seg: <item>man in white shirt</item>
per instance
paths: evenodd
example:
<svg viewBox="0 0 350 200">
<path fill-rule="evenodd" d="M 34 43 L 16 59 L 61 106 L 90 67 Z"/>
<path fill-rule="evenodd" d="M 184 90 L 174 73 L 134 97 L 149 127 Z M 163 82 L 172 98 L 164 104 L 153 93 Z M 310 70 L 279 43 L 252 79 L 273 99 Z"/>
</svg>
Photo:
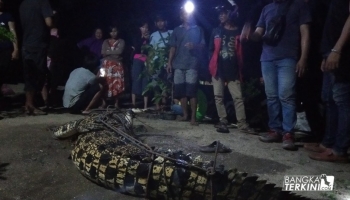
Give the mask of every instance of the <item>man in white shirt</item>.
<svg viewBox="0 0 350 200">
<path fill-rule="evenodd" d="M 161 15 L 157 15 L 154 22 L 156 27 L 157 27 L 157 31 L 153 32 L 150 37 L 150 43 L 156 52 L 157 51 L 166 50 L 165 54 L 168 55 L 169 51 L 169 48 L 167 48 L 170 37 L 173 31 L 167 29 L 167 20 Z M 157 73 L 158 78 L 165 80 L 167 75 L 165 70 L 166 64 L 163 69 L 158 72 Z M 159 102 L 156 102 L 156 106 L 157 110 L 161 109 Z M 166 99 L 164 96 L 162 99 L 162 105 L 166 104 Z M 158 58 L 157 54 L 154 59 Z M 165 60 L 165 63 L 167 63 L 167 60 Z M 164 58 L 167 59 L 167 57 Z"/>
<path fill-rule="evenodd" d="M 167 45 L 171 35 L 173 31 L 171 30 L 167 30 L 167 23 L 166 19 L 162 16 L 161 15 L 157 15 L 155 19 L 155 26 L 156 26 L 158 30 L 152 33 L 150 37 L 151 38 L 150 43 L 155 49 L 160 48 L 165 48 Z"/>
<path fill-rule="evenodd" d="M 99 60 L 96 56 L 92 54 L 85 57 L 84 63 L 84 67 L 78 68 L 72 71 L 66 84 L 63 99 L 63 106 L 70 109 L 72 114 L 89 114 L 91 109 L 101 100 L 102 96 L 105 91 L 104 82 L 104 77 L 97 77 L 95 72 L 98 70 Z"/>
</svg>

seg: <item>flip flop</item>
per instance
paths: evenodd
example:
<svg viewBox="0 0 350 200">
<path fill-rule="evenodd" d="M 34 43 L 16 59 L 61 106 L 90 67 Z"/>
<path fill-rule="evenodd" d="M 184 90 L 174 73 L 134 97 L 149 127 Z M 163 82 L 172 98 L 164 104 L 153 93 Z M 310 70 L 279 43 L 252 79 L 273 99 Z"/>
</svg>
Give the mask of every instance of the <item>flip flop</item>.
<svg viewBox="0 0 350 200">
<path fill-rule="evenodd" d="M 90 111 L 82 111 L 81 114 L 84 115 L 88 115 L 92 112 Z"/>
<path fill-rule="evenodd" d="M 229 153 L 233 151 L 229 148 L 225 146 L 221 143 L 217 141 L 215 141 L 209 145 L 205 146 L 200 146 L 200 152 L 207 153 L 215 153 L 216 149 L 217 144 L 218 146 L 218 153 Z"/>
</svg>

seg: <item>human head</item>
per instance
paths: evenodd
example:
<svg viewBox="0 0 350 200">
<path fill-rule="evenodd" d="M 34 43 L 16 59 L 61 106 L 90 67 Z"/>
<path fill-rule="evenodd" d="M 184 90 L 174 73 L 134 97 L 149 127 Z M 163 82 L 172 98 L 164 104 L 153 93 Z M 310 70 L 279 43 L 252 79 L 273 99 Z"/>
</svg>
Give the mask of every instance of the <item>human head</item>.
<svg viewBox="0 0 350 200">
<path fill-rule="evenodd" d="M 236 4 L 227 3 L 227 4 L 217 6 L 216 9 L 218 11 L 219 15 L 219 19 L 221 24 L 231 23 L 229 24 L 234 25 L 238 17 L 238 8 Z"/>
<path fill-rule="evenodd" d="M 117 27 L 118 26 L 110 26 L 108 30 L 109 30 L 110 36 L 112 39 L 116 39 L 118 37 L 118 33 L 119 31 Z"/>
<path fill-rule="evenodd" d="M 101 28 L 96 28 L 94 34 L 95 38 L 98 39 L 102 39 L 103 35 L 103 32 Z"/>
<path fill-rule="evenodd" d="M 146 20 L 144 20 L 140 22 L 138 27 L 142 35 L 143 35 L 149 32 L 149 28 L 148 23 Z"/>
<path fill-rule="evenodd" d="M 156 26 L 158 30 L 162 30 L 166 29 L 167 23 L 166 19 L 161 15 L 157 15 L 155 19 L 155 26 Z"/>
<path fill-rule="evenodd" d="M 84 64 L 83 66 L 84 68 L 89 70 L 94 73 L 97 69 L 98 65 L 99 67 L 100 62 L 97 56 L 91 53 L 88 53 L 84 58 Z"/>
</svg>

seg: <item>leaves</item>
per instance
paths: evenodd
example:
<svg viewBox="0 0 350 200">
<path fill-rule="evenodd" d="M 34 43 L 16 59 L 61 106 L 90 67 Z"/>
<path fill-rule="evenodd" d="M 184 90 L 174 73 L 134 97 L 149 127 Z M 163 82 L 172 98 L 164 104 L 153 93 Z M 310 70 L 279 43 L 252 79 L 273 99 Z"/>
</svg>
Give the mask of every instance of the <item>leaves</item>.
<svg viewBox="0 0 350 200">
<path fill-rule="evenodd" d="M 143 76 L 147 76 L 152 81 L 148 84 L 143 92 L 143 95 L 148 92 L 152 92 L 154 93 L 154 97 L 152 100 L 153 102 L 158 103 L 160 102 L 162 98 L 166 96 L 170 91 L 169 85 L 167 80 L 163 80 L 160 76 L 161 73 L 164 69 L 168 61 L 168 59 L 169 47 L 159 47 L 158 44 L 155 48 L 151 45 L 142 45 L 141 49 L 143 53 L 147 52 L 147 58 L 145 63 L 146 69 L 147 67 L 146 73 L 143 74 Z"/>
<path fill-rule="evenodd" d="M 0 25 L 0 41 L 6 41 L 6 40 L 10 41 L 14 41 L 15 38 L 12 32 L 11 32 L 7 29 L 5 27 L 1 27 Z"/>
</svg>

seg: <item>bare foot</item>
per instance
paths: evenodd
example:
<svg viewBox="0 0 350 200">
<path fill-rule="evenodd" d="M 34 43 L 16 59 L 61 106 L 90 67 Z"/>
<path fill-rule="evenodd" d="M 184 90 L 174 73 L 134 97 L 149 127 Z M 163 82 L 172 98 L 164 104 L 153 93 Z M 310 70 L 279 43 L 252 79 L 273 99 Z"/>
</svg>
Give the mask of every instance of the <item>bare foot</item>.
<svg viewBox="0 0 350 200">
<path fill-rule="evenodd" d="M 189 117 L 186 116 L 182 116 L 184 117 L 180 117 L 176 120 L 178 121 L 185 122 L 183 121 L 188 121 L 187 118 Z"/>
<path fill-rule="evenodd" d="M 198 122 L 194 121 L 196 120 L 191 120 L 190 124 L 193 126 L 199 126 Z"/>
</svg>

